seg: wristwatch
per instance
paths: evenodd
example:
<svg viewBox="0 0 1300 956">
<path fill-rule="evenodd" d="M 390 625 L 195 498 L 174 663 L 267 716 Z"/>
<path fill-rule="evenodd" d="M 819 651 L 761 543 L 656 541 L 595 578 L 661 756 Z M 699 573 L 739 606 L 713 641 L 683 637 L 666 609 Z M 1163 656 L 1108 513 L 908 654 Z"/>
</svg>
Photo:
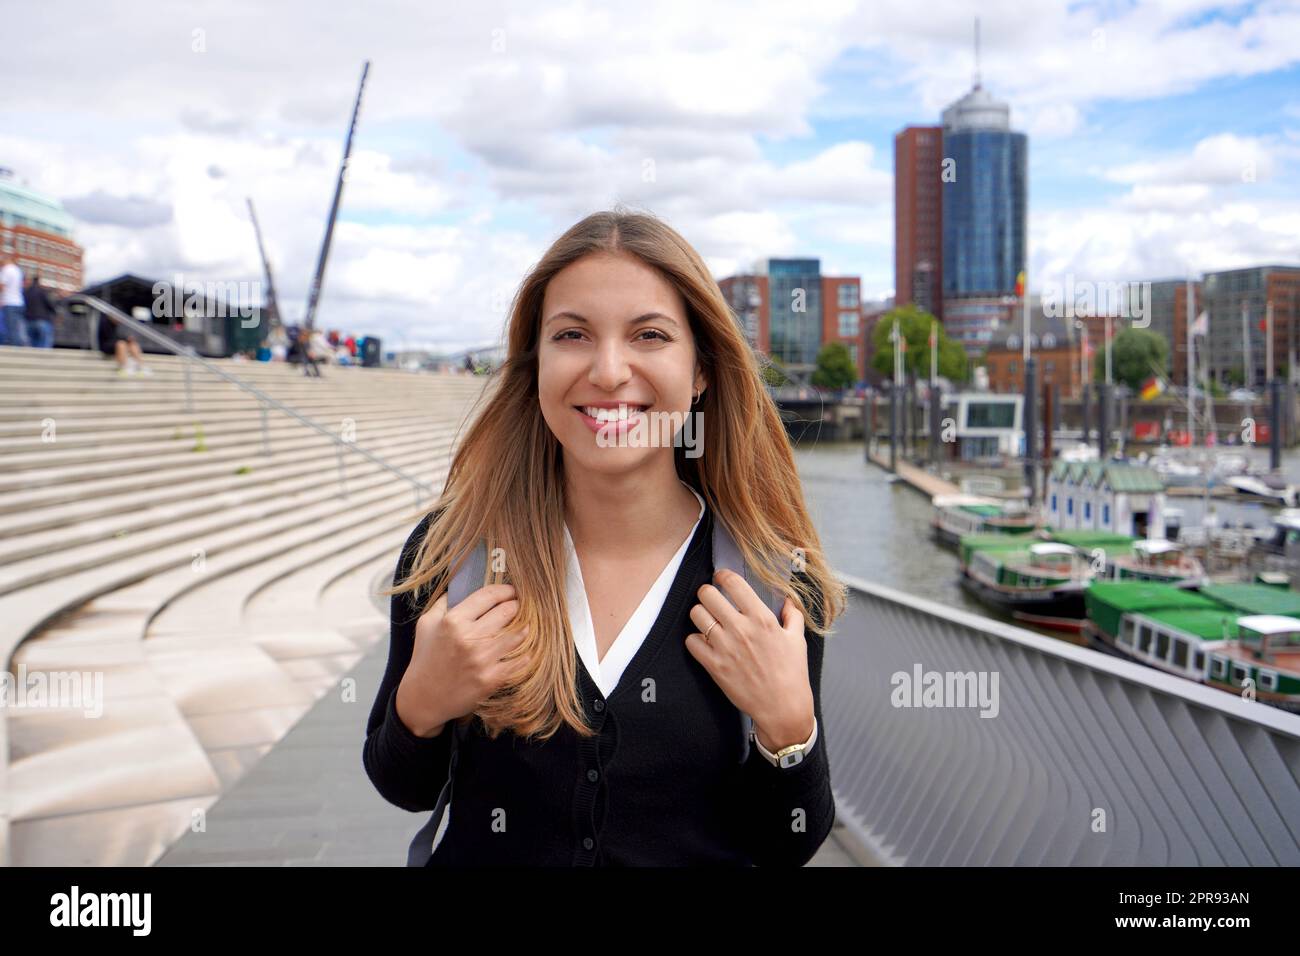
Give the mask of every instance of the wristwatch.
<svg viewBox="0 0 1300 956">
<path fill-rule="evenodd" d="M 774 754 L 766 749 L 758 739 L 757 729 L 751 729 L 751 741 L 758 750 L 768 762 L 783 769 L 789 769 L 799 764 L 804 758 L 807 752 L 812 746 L 818 734 L 818 726 L 814 718 L 814 727 L 807 741 L 784 747 Z"/>
</svg>

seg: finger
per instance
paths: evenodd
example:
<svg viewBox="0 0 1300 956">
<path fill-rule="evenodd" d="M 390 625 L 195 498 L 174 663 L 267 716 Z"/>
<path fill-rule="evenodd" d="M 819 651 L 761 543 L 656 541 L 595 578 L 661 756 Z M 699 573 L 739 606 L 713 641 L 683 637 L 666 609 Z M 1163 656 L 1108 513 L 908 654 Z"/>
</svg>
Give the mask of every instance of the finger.
<svg viewBox="0 0 1300 956">
<path fill-rule="evenodd" d="M 714 573 L 714 582 L 743 615 L 757 618 L 768 609 L 749 583 L 742 575 L 729 569 L 720 569 Z"/>
<path fill-rule="evenodd" d="M 519 611 L 520 603 L 516 598 L 499 604 L 486 613 L 470 626 L 469 632 L 472 636 L 485 639 L 494 638 L 514 621 Z"/>
<path fill-rule="evenodd" d="M 735 608 L 718 588 L 710 584 L 702 585 L 697 594 L 699 602 L 714 619 L 718 620 L 721 627 L 726 628 L 735 633 L 745 616 Z"/>
<path fill-rule="evenodd" d="M 705 641 L 701 633 L 690 633 L 685 640 L 685 646 L 692 655 L 712 676 L 717 662 L 717 652 Z"/>
<path fill-rule="evenodd" d="M 477 620 L 501 603 L 514 598 L 516 594 L 514 586 L 507 584 L 491 584 L 473 591 L 450 611 L 461 619 L 472 622 Z"/>
<path fill-rule="evenodd" d="M 805 633 L 805 617 L 793 600 L 787 595 L 782 610 L 782 627 L 789 633 L 802 637 Z"/>
<path fill-rule="evenodd" d="M 420 616 L 422 622 L 427 618 L 435 622 L 445 614 L 447 609 L 447 596 L 445 592 Z"/>
<path fill-rule="evenodd" d="M 695 604 L 689 613 L 690 619 L 702 633 L 718 620 L 701 604 Z M 723 623 L 719 620 L 717 626 L 710 631 L 710 639 L 717 635 L 719 631 L 724 629 Z"/>
</svg>

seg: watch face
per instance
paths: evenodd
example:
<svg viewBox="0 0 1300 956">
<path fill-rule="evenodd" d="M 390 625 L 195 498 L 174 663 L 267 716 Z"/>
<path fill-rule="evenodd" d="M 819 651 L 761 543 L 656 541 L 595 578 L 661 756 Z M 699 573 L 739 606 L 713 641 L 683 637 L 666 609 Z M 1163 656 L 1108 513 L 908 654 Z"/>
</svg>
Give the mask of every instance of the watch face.
<svg viewBox="0 0 1300 956">
<path fill-rule="evenodd" d="M 804 756 L 802 750 L 783 755 L 780 759 L 780 766 L 783 768 L 789 768 L 798 764 L 802 761 Z"/>
</svg>

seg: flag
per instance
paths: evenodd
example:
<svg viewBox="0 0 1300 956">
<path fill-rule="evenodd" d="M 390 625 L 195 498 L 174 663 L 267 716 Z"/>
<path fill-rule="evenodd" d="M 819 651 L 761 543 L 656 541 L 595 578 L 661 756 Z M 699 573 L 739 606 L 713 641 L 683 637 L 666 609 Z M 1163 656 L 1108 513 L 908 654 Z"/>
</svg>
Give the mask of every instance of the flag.
<svg viewBox="0 0 1300 956">
<path fill-rule="evenodd" d="M 1144 382 L 1140 391 L 1140 397 L 1144 400 L 1148 400 L 1156 397 L 1164 391 L 1164 383 L 1157 376 L 1153 376 Z"/>
<path fill-rule="evenodd" d="M 1025 288 L 1025 280 L 1026 278 L 1024 270 L 1021 270 L 1017 276 L 1015 284 L 1015 293 L 1016 297 L 1023 297 Z"/>
<path fill-rule="evenodd" d="M 1267 332 L 1267 319 L 1261 319 L 1258 326 L 1261 332 Z"/>
<path fill-rule="evenodd" d="M 1192 334 L 1195 336 L 1204 336 L 1208 335 L 1209 323 L 1209 318 L 1208 311 L 1202 311 L 1192 323 Z"/>
<path fill-rule="evenodd" d="M 932 322 L 932 324 L 929 336 L 929 345 L 932 349 L 936 347 L 938 339 L 937 336 L 937 319 Z"/>
</svg>

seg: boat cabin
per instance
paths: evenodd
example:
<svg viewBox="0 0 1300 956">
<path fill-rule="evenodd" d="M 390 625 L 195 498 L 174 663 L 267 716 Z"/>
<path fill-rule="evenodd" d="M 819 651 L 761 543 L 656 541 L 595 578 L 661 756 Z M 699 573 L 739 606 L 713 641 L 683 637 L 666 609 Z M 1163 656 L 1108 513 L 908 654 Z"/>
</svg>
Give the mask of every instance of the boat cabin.
<svg viewBox="0 0 1300 956">
<path fill-rule="evenodd" d="M 1167 570 L 1172 571 L 1178 569 L 1183 559 L 1183 550 L 1181 546 L 1165 539 L 1139 539 L 1133 542 L 1134 560 L 1139 567 L 1155 570 Z"/>
<path fill-rule="evenodd" d="M 1070 573 L 1077 553 L 1073 547 L 1062 543 L 1054 542 L 1040 542 L 1030 545 L 1030 566 L 1066 573 Z"/>
<path fill-rule="evenodd" d="M 1241 616 L 1237 621 L 1239 640 L 1242 647 L 1261 660 L 1273 660 L 1279 651 L 1293 653 L 1300 652 L 1300 619 L 1282 615 L 1264 615 Z"/>
</svg>

